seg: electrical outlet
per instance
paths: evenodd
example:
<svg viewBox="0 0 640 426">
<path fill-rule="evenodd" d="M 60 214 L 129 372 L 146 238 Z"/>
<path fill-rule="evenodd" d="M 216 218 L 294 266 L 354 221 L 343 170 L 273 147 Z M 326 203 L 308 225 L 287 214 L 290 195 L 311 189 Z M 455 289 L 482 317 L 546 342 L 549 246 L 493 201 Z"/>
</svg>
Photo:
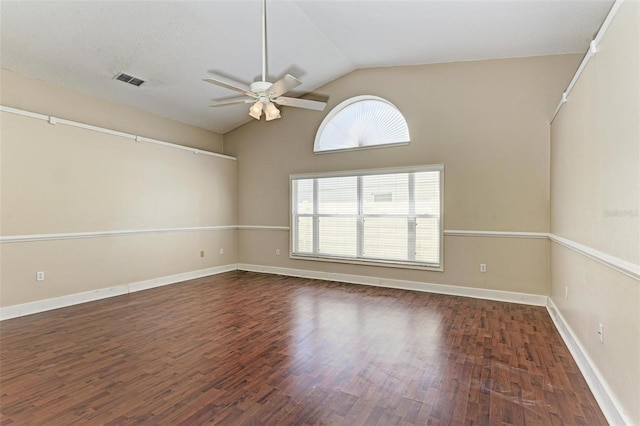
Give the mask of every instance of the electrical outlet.
<svg viewBox="0 0 640 426">
<path fill-rule="evenodd" d="M 565 299 L 569 300 L 568 299 L 568 286 L 565 286 Z"/>
<path fill-rule="evenodd" d="M 202 257 L 203 258 L 205 254 L 205 252 L 203 251 L 200 252 L 200 257 Z"/>
<path fill-rule="evenodd" d="M 224 253 L 224 249 L 222 248 L 220 248 L 219 253 L 221 255 L 225 254 Z"/>
<path fill-rule="evenodd" d="M 599 323 L 598 326 L 598 333 L 597 333 L 599 337 L 600 342 L 603 343 L 604 341 L 604 327 L 602 323 Z"/>
<path fill-rule="evenodd" d="M 278 257 L 280 254 L 280 249 L 276 249 L 275 252 Z"/>
<path fill-rule="evenodd" d="M 40 271 L 36 273 L 36 281 L 44 281 L 45 279 L 45 273 L 44 271 Z"/>
<path fill-rule="evenodd" d="M 480 264 L 480 272 L 485 273 L 486 271 L 486 264 Z"/>
</svg>

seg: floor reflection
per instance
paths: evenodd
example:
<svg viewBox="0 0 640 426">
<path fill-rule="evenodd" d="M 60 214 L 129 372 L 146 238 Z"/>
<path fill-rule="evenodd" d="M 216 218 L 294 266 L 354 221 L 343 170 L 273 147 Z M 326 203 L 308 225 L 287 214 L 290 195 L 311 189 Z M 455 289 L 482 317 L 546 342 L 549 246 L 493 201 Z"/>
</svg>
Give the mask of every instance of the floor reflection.
<svg viewBox="0 0 640 426">
<path fill-rule="evenodd" d="M 301 393 L 310 388 L 308 374 L 316 369 L 331 372 L 316 378 L 314 385 L 333 390 L 339 390 L 358 397 L 362 396 L 373 383 L 375 388 L 381 387 L 392 389 L 402 382 L 418 380 L 426 374 L 433 378 L 440 369 L 442 343 L 440 330 L 442 317 L 426 303 L 407 306 L 406 302 L 386 296 L 366 296 L 355 290 L 351 291 L 305 287 L 294 291 L 292 303 L 291 343 L 292 367 L 295 376 L 296 371 L 307 373 L 299 384 Z"/>
</svg>

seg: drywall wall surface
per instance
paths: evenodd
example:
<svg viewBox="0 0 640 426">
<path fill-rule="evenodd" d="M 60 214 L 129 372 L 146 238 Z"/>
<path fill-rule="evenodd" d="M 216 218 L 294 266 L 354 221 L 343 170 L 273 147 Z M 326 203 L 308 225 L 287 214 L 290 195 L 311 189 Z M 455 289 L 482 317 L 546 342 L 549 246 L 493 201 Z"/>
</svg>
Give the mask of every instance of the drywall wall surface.
<svg viewBox="0 0 640 426">
<path fill-rule="evenodd" d="M 639 318 L 640 286 L 638 280 L 632 278 L 559 244 L 551 243 L 552 281 L 550 296 L 556 306 L 603 381 L 608 385 L 610 396 L 617 400 L 621 411 L 626 413 L 627 424 L 634 425 L 639 424 L 637 404 L 639 392 L 638 377 L 640 377 L 640 323 Z M 599 324 L 604 325 L 603 342 L 598 338 Z M 568 290 L 568 299 L 565 299 L 565 286 Z"/>
<path fill-rule="evenodd" d="M 192 152 L 159 145 L 136 142 L 130 139 L 61 124 L 51 125 L 45 121 L 3 112 L 2 117 L 3 180 L 2 195 L 3 209 L 0 215 L 3 235 L 32 234 L 112 230 L 222 225 L 233 225 L 235 221 L 235 206 L 229 201 L 235 198 L 235 161 L 206 155 L 196 155 Z"/>
<path fill-rule="evenodd" d="M 555 235 L 600 252 L 595 258 L 600 260 L 604 258 L 622 264 L 640 266 L 640 3 L 633 1 L 623 3 L 598 48 L 598 52 L 590 61 L 551 126 L 551 232 Z M 551 261 L 551 297 L 618 401 L 630 424 L 640 424 L 640 303 L 640 282 L 637 277 L 613 269 L 564 246 L 552 242 Z M 601 343 L 597 333 L 600 322 L 604 325 L 604 339 Z M 565 287 L 569 295 L 565 299 Z"/>
<path fill-rule="evenodd" d="M 0 115 L 0 219 L 1 243 L 0 306 L 4 307 L 101 289 L 237 263 L 236 206 L 236 160 L 217 156 L 205 155 L 161 145 L 137 142 L 128 138 L 58 123 L 52 126 L 47 121 L 2 111 Z M 99 120 L 104 108 L 93 100 L 56 88 L 39 92 L 28 106 L 21 104 L 17 106 L 41 113 L 36 100 L 42 98 L 46 114 L 85 120 L 85 124 L 108 126 Z M 171 122 L 165 124 L 179 140 L 190 146 L 204 145 L 221 147 L 219 135 L 200 129 Z M 49 97 L 60 94 L 78 101 L 76 115 L 69 105 L 58 111 Z M 163 119 L 147 117 L 146 121 L 126 130 L 146 135 Z M 20 83 L 30 92 L 41 86 L 41 82 L 25 79 Z M 119 106 L 112 104 L 107 108 L 116 118 L 122 113 Z M 45 272 L 45 281 L 36 281 L 36 272 Z M 111 128 L 125 130 L 115 124 Z M 7 100 L 7 106 L 17 107 Z"/>
<path fill-rule="evenodd" d="M 250 230 L 240 229 L 238 233 L 238 246 L 242 248 L 242 263 L 250 265 L 266 265 L 275 267 L 308 270 L 330 273 L 345 274 L 436 284 L 445 284 L 480 289 L 487 289 L 518 293 L 541 294 L 547 289 L 540 284 L 548 281 L 549 267 L 549 241 L 545 239 L 535 239 L 445 236 L 444 247 L 445 268 L 443 272 L 437 272 L 379 266 L 367 266 L 355 264 L 290 259 L 288 255 L 289 231 L 275 230 Z M 486 273 L 479 273 L 480 263 L 488 264 Z M 280 248 L 280 255 L 276 254 L 275 248 Z"/>
<path fill-rule="evenodd" d="M 598 53 L 592 58 L 570 95 L 569 100 L 560 111 L 552 126 L 552 174 L 553 178 L 552 203 L 552 231 L 564 237 L 636 264 L 640 258 L 640 163 L 640 102 L 638 30 L 629 24 L 627 29 L 618 28 L 634 14 L 625 10 L 635 7 L 638 2 L 630 2 L 622 9 L 600 45 Z"/>
<path fill-rule="evenodd" d="M 5 307 L 137 283 L 143 281 L 212 268 L 235 263 L 236 243 L 236 230 L 202 231 L 156 233 L 96 238 L 68 239 L 3 244 L 0 296 L 1 307 Z M 45 272 L 45 280 L 37 283 L 35 274 L 39 271 Z M 219 255 L 219 248 L 224 248 L 224 255 Z M 205 254 L 204 258 L 200 256 L 202 250 Z"/>
<path fill-rule="evenodd" d="M 251 122 L 224 135 L 225 153 L 238 157 L 238 225 L 259 226 L 289 226 L 289 174 L 444 163 L 444 228 L 450 230 L 533 232 L 547 233 L 549 229 L 549 122 L 557 104 L 558 96 L 568 83 L 581 58 L 577 55 L 543 57 L 359 70 L 344 76 L 319 89 L 317 94 L 329 97 L 328 107 L 323 113 L 282 107 L 282 119 L 269 122 Z M 514 291 L 548 295 L 548 261 L 519 270 L 513 266 L 549 256 L 548 245 L 531 239 L 521 239 L 518 252 L 522 259 L 510 261 L 500 259 L 494 254 L 508 251 L 514 241 L 479 236 L 447 238 L 445 242 L 445 273 L 431 273 L 402 269 L 341 265 L 287 259 L 288 267 L 308 269 L 357 268 L 360 275 L 391 274 L 395 278 L 459 285 L 481 285 L 491 289 L 510 287 Z M 365 94 L 380 96 L 393 103 L 406 117 L 411 137 L 410 145 L 317 155 L 313 151 L 314 138 L 321 122 L 331 109 L 348 98 Z M 260 230 L 243 229 L 239 245 L 239 259 L 241 263 L 273 264 L 274 247 L 268 247 Z M 479 273 L 479 259 L 497 258 L 495 263 L 484 262 L 495 275 Z M 451 251 L 446 246 L 455 244 L 461 250 Z M 288 253 L 288 247 L 279 247 Z"/>
<path fill-rule="evenodd" d="M 109 129 L 219 153 L 223 152 L 223 139 L 222 135 L 203 129 L 151 114 L 135 108 L 104 100 L 74 91 L 4 69 L 0 69 L 0 104 L 12 107 L 40 113 Z M 133 92 L 139 87 L 131 86 Z"/>
</svg>

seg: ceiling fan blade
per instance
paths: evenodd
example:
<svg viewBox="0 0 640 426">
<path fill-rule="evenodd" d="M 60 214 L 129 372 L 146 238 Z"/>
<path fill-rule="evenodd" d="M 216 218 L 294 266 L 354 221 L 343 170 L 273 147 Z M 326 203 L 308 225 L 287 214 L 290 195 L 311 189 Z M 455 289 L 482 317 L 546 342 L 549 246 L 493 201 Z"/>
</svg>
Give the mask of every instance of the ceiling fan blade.
<svg viewBox="0 0 640 426">
<path fill-rule="evenodd" d="M 280 105 L 287 106 L 296 107 L 314 110 L 321 111 L 326 107 L 326 102 L 322 102 L 298 98 L 284 97 L 280 97 L 271 100 Z"/>
<path fill-rule="evenodd" d="M 285 93 L 302 84 L 298 79 L 287 73 L 283 78 L 277 81 L 269 88 L 268 93 L 271 98 L 275 98 Z"/>
<path fill-rule="evenodd" d="M 227 101 L 216 103 L 208 106 L 211 107 L 217 107 L 231 105 L 237 104 L 241 104 L 254 103 L 256 99 L 246 99 L 242 98 L 244 99 L 234 99 Z"/>
<path fill-rule="evenodd" d="M 212 78 L 204 78 L 203 81 L 222 87 L 235 91 L 242 93 L 253 98 L 257 98 L 256 94 L 247 89 L 236 86 L 223 81 Z"/>
</svg>

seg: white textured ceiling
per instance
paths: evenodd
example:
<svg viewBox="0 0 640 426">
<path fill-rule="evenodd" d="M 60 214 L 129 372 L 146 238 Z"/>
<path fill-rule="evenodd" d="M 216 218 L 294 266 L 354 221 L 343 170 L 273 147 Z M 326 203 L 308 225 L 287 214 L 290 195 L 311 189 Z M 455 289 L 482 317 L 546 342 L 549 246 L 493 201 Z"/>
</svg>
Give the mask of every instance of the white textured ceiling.
<svg viewBox="0 0 640 426">
<path fill-rule="evenodd" d="M 249 120 L 246 105 L 208 109 L 210 102 L 236 97 L 234 92 L 202 82 L 202 78 L 215 75 L 244 86 L 261 77 L 261 6 L 259 0 L 206 1 L 0 1 L 1 52 L 0 63 L 2 67 L 105 99 L 134 106 L 149 112 L 222 133 L 229 131 Z M 614 1 L 539 0 L 533 1 L 404 1 L 268 0 L 268 81 L 275 81 L 288 72 L 303 80 L 298 92 L 308 92 L 352 70 L 359 68 L 585 52 Z M 148 81 L 139 88 L 112 79 L 120 70 Z"/>
</svg>

